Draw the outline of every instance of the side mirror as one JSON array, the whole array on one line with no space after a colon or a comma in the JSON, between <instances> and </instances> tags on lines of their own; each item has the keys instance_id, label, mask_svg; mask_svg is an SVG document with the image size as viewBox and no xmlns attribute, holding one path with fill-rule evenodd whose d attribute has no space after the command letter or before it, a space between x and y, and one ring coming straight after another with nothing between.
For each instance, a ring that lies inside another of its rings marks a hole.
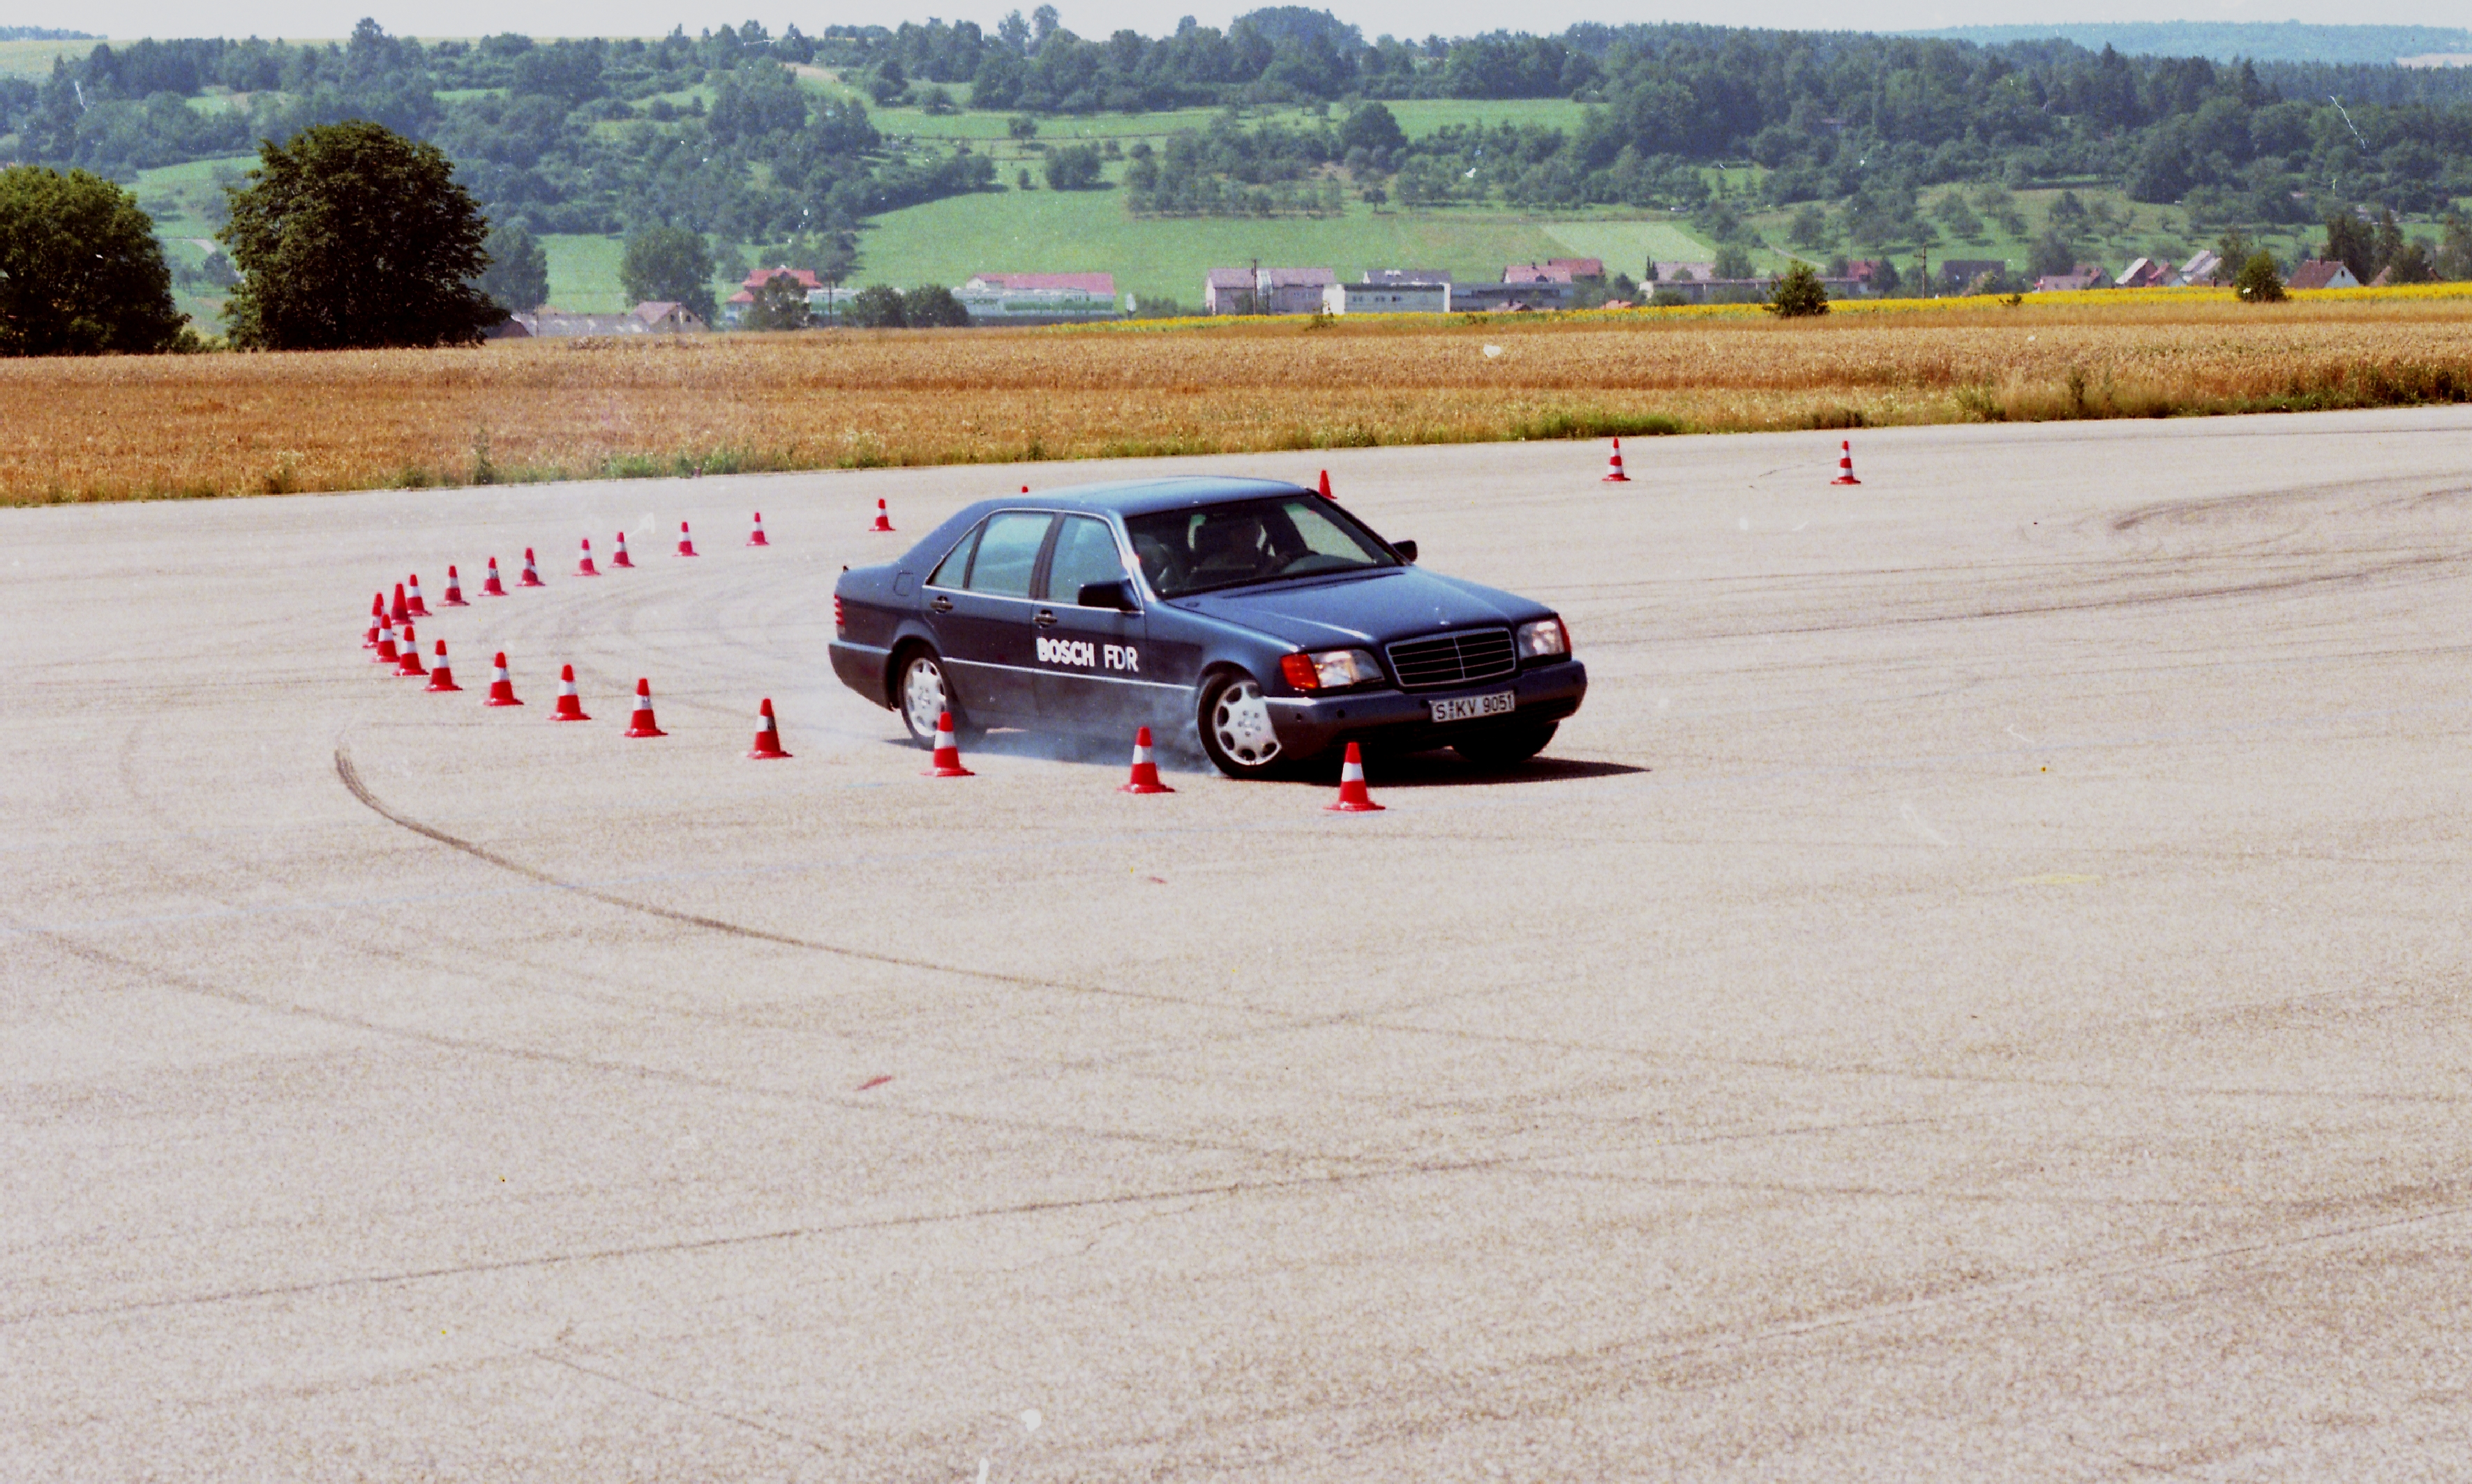
<instances>
[{"instance_id":1,"label":"side mirror","mask_svg":"<svg viewBox=\"0 0 2472 1484\"><path fill-rule=\"evenodd\" d=\"M1391 540L1390 545L1404 562L1414 564L1418 560L1418 543L1413 539Z\"/></svg>"},{"instance_id":2,"label":"side mirror","mask_svg":"<svg viewBox=\"0 0 2472 1484\"><path fill-rule=\"evenodd\" d=\"M1119 581L1083 584L1077 591L1076 605L1083 608L1109 609L1126 612L1136 611L1137 606L1129 579Z\"/></svg>"}]
</instances>

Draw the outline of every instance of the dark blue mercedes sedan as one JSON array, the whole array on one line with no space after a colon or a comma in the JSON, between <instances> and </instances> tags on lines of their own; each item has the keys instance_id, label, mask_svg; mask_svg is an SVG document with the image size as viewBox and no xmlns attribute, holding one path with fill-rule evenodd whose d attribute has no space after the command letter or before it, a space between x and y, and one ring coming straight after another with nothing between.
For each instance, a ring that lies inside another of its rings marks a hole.
<instances>
[{"instance_id":1,"label":"dark blue mercedes sedan","mask_svg":"<svg viewBox=\"0 0 2472 1484\"><path fill-rule=\"evenodd\" d=\"M965 730L1010 727L1122 736L1147 723L1167 740L1193 739L1221 770L1235 778L1275 777L1352 740L1373 753L1451 748L1479 767L1507 767L1535 755L1582 702L1587 678L1557 613L1525 598L1417 569L1415 542L1387 540L1333 501L1287 482L1226 478L1177 478L1087 486L982 501L960 511L893 562L844 572L835 589L833 668L860 695L898 711L915 739L929 745L941 711Z\"/></svg>"}]
</instances>

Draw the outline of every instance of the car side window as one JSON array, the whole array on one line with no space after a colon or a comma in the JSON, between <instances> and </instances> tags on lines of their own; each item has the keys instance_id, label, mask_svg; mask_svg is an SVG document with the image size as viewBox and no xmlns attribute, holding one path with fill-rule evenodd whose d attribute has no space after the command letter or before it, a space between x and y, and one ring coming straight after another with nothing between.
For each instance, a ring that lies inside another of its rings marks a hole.
<instances>
[{"instance_id":1,"label":"car side window","mask_svg":"<svg viewBox=\"0 0 2472 1484\"><path fill-rule=\"evenodd\" d=\"M985 529L984 524L969 531L928 577L927 586L953 588L962 587L980 536Z\"/></svg>"},{"instance_id":2,"label":"car side window","mask_svg":"<svg viewBox=\"0 0 2472 1484\"><path fill-rule=\"evenodd\" d=\"M1088 584L1120 582L1127 576L1113 533L1105 521L1090 516L1065 516L1052 555L1046 591L1051 601L1070 605L1076 603L1081 587Z\"/></svg>"},{"instance_id":3,"label":"car side window","mask_svg":"<svg viewBox=\"0 0 2472 1484\"><path fill-rule=\"evenodd\" d=\"M1046 513L1008 512L992 515L984 527L970 562L964 585L968 591L992 596L1029 598L1038 555L1055 517Z\"/></svg>"}]
</instances>

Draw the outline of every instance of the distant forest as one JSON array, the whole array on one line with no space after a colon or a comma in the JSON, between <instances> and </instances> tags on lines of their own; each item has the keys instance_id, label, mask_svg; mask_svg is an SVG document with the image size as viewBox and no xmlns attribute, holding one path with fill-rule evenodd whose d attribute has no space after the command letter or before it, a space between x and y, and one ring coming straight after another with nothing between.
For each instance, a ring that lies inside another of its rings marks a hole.
<instances>
[{"instance_id":1,"label":"distant forest","mask_svg":"<svg viewBox=\"0 0 2472 1484\"><path fill-rule=\"evenodd\" d=\"M2107 45L2131 56L2202 57L2221 61L2281 61L2383 65L2404 58L2472 52L2472 30L2419 26L2164 21L2107 23L2060 21L2047 24L1960 26L1907 35L1968 41L1987 45L2057 37L2093 50Z\"/></svg>"},{"instance_id":2,"label":"distant forest","mask_svg":"<svg viewBox=\"0 0 2472 1484\"><path fill-rule=\"evenodd\" d=\"M58 41L100 39L88 33L26 26L0 26L0 41Z\"/></svg>"},{"instance_id":3,"label":"distant forest","mask_svg":"<svg viewBox=\"0 0 2472 1484\"><path fill-rule=\"evenodd\" d=\"M0 79L0 156L109 173L237 154L313 123L366 116L444 147L493 218L554 232L611 232L660 221L751 244L852 233L871 213L995 185L991 162L964 147L924 150L878 130L868 104L1041 115L1270 105L1337 106L1321 127L1249 126L1233 115L1126 168L1129 203L1168 211L1256 210L1272 184L1312 204L1345 191L1424 206L1502 203L1543 209L1613 204L1712 212L1706 165L1758 163L1762 203L1842 203L1852 245L1886 250L1932 239L1917 195L1925 186L2119 185L2139 202L2178 202L2205 226L2290 226L2358 206L2430 217L2472 193L2472 71L2129 56L2052 39L2003 43L1678 25L1575 27L1558 35L1371 39L1326 12L1291 7L1253 12L1222 31L1186 22L1169 36L1082 38L1047 6L985 31L971 22L769 33L759 24L648 39L536 42L516 35L422 44L364 22L341 45L198 39L101 46L40 82ZM1575 127L1474 126L1406 140L1380 101L1572 99L1585 105ZM830 96L800 85L794 67L831 68L848 91ZM1097 161L1053 183L1097 185Z\"/></svg>"}]
</instances>

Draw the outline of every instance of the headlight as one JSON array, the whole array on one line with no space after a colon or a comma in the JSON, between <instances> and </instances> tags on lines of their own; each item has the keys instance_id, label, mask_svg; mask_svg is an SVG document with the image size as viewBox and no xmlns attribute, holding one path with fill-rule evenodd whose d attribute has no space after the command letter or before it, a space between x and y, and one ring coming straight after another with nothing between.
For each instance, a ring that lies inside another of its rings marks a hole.
<instances>
[{"instance_id":1,"label":"headlight","mask_svg":"<svg viewBox=\"0 0 2472 1484\"><path fill-rule=\"evenodd\" d=\"M1521 658L1539 658L1567 656L1571 648L1568 633L1559 618L1549 618L1521 625L1516 633L1518 650Z\"/></svg>"},{"instance_id":2,"label":"headlight","mask_svg":"<svg viewBox=\"0 0 2472 1484\"><path fill-rule=\"evenodd\" d=\"M1337 688L1382 681L1383 676L1379 663L1369 652L1359 648L1285 656L1282 660L1282 676L1299 691Z\"/></svg>"}]
</instances>

